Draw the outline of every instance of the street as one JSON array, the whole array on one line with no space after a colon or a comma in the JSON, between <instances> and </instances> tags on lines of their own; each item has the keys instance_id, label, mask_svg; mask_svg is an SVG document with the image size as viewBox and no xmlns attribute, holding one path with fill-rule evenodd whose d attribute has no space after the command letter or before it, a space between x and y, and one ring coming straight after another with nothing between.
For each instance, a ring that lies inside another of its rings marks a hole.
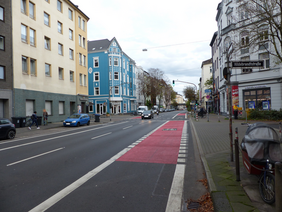
<instances>
[{"instance_id":1,"label":"street","mask_svg":"<svg viewBox=\"0 0 282 212\"><path fill-rule=\"evenodd\" d=\"M185 210L185 200L191 198L196 199L208 191L197 181L204 178L202 165L199 158L197 149L191 135L189 124L185 112L176 112L162 113L152 119L142 120L138 117L112 123L97 125L84 126L77 128L62 128L55 133L34 137L11 140L1 141L0 146L0 181L1 191L0 196L1 200L0 211L126 211L164 211Z\"/></svg>"}]
</instances>

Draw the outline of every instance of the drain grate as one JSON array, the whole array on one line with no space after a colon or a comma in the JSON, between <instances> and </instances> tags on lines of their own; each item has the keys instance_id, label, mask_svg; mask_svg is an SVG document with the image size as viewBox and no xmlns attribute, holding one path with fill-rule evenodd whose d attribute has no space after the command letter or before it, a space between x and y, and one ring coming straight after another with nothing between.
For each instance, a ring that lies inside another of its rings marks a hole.
<instances>
[{"instance_id":1,"label":"drain grate","mask_svg":"<svg viewBox=\"0 0 282 212\"><path fill-rule=\"evenodd\" d=\"M166 128L168 129L163 129L163 131L176 131L178 129L176 128Z\"/></svg>"},{"instance_id":2,"label":"drain grate","mask_svg":"<svg viewBox=\"0 0 282 212\"><path fill-rule=\"evenodd\" d=\"M198 209L200 206L201 205L197 202L190 202L188 206L188 209Z\"/></svg>"}]
</instances>

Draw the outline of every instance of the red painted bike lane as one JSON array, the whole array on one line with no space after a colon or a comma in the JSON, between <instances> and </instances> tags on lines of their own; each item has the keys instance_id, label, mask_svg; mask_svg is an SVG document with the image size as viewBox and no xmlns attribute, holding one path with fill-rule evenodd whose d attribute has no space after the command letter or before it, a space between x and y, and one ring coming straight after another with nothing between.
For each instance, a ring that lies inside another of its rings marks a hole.
<instances>
[{"instance_id":1,"label":"red painted bike lane","mask_svg":"<svg viewBox=\"0 0 282 212\"><path fill-rule=\"evenodd\" d=\"M173 164L177 164L177 162L181 140L182 133L184 124L184 121L170 121L158 129L133 148L118 159L116 160L118 161L137 162L150 163Z\"/></svg>"}]
</instances>

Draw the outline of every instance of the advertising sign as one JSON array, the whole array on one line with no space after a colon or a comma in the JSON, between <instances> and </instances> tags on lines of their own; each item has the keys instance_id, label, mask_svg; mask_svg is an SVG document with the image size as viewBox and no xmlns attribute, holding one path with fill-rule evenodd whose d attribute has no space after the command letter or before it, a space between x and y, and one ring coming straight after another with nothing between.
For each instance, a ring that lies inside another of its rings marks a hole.
<instances>
[{"instance_id":1,"label":"advertising sign","mask_svg":"<svg viewBox=\"0 0 282 212\"><path fill-rule=\"evenodd\" d=\"M238 107L239 105L239 94L238 85L232 85L232 106L234 106L234 105Z\"/></svg>"},{"instance_id":2,"label":"advertising sign","mask_svg":"<svg viewBox=\"0 0 282 212\"><path fill-rule=\"evenodd\" d=\"M263 110L269 110L269 101L264 101L262 102Z\"/></svg>"},{"instance_id":3,"label":"advertising sign","mask_svg":"<svg viewBox=\"0 0 282 212\"><path fill-rule=\"evenodd\" d=\"M78 105L77 108L78 113L81 113L81 105Z\"/></svg>"},{"instance_id":4,"label":"advertising sign","mask_svg":"<svg viewBox=\"0 0 282 212\"><path fill-rule=\"evenodd\" d=\"M255 109L255 101L249 101L248 104L248 108L251 109Z\"/></svg>"}]
</instances>

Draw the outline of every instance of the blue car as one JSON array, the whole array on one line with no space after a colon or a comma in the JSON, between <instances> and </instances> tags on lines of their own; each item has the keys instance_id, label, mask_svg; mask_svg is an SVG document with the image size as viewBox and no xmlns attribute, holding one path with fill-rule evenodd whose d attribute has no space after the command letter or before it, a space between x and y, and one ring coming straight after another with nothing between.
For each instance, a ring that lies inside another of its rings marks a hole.
<instances>
[{"instance_id":1,"label":"blue car","mask_svg":"<svg viewBox=\"0 0 282 212\"><path fill-rule=\"evenodd\" d=\"M77 114L73 114L64 121L63 124L65 126L74 126L78 127L78 126L87 124L88 126L90 123L90 116L89 118L88 114L81 114L75 113Z\"/></svg>"}]
</instances>

